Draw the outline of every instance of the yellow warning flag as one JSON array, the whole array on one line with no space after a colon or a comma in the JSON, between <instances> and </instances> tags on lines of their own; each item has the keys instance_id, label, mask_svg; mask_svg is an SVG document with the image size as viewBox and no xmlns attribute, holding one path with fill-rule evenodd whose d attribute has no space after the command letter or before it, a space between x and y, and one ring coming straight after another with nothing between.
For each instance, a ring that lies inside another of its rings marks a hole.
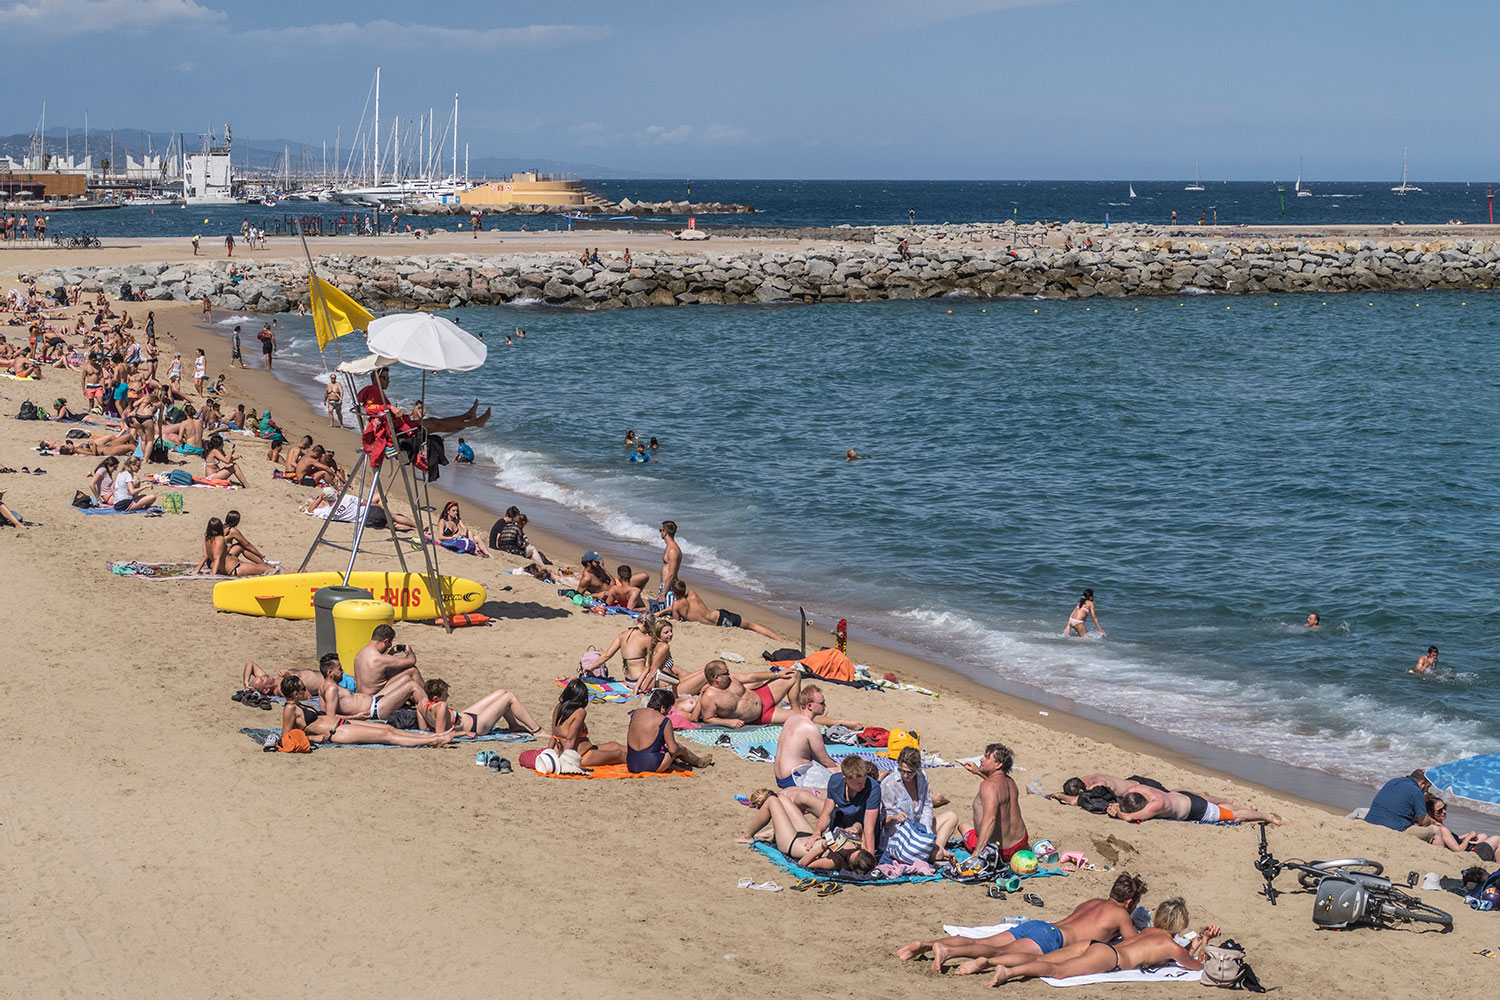
<instances>
[{"instance_id":1,"label":"yellow warning flag","mask_svg":"<svg viewBox=\"0 0 1500 1000\"><path fill-rule=\"evenodd\" d=\"M333 338L359 330L364 331L373 319L372 315L337 287L315 275L309 275L310 302L320 353Z\"/></svg>"}]
</instances>

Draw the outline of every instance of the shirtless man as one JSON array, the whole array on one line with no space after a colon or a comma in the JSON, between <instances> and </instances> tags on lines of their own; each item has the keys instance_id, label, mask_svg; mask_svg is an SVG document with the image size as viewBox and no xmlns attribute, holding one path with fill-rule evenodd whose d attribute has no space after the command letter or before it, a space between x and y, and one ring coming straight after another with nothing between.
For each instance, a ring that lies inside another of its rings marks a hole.
<instances>
[{"instance_id":1,"label":"shirtless man","mask_svg":"<svg viewBox=\"0 0 1500 1000\"><path fill-rule=\"evenodd\" d=\"M639 586L632 585L632 568L627 565L620 565L617 570L617 576L613 583L605 589L603 595L606 605L644 611L647 607Z\"/></svg>"},{"instance_id":2,"label":"shirtless man","mask_svg":"<svg viewBox=\"0 0 1500 1000\"><path fill-rule=\"evenodd\" d=\"M675 538L677 527L674 521L667 520L660 523L660 533L664 546L660 584L657 599L664 600L669 588L676 579L682 563L682 551Z\"/></svg>"},{"instance_id":3,"label":"shirtless man","mask_svg":"<svg viewBox=\"0 0 1500 1000\"><path fill-rule=\"evenodd\" d=\"M284 459L284 471L289 474L294 472L299 461L313 446L313 438L309 435L304 435L299 443L291 447L286 453Z\"/></svg>"},{"instance_id":4,"label":"shirtless man","mask_svg":"<svg viewBox=\"0 0 1500 1000\"><path fill-rule=\"evenodd\" d=\"M1054 923L1032 920L1023 921L1011 930L981 938L955 936L926 941L914 941L894 953L902 962L914 959L931 950L935 969L940 972L948 958L972 958L956 970L960 974L972 974L1010 961L1024 961L1080 942L1111 941L1118 937L1130 938L1138 933L1129 916L1146 892L1146 886L1140 879L1128 873L1120 873L1107 899L1090 899L1080 904L1066 917Z\"/></svg>"},{"instance_id":5,"label":"shirtless man","mask_svg":"<svg viewBox=\"0 0 1500 1000\"><path fill-rule=\"evenodd\" d=\"M776 641L781 641L779 636L767 627L745 620L739 615L724 609L710 610L697 594L687 588L684 581L679 578L673 581L668 589L674 596L674 600L664 613L683 621L693 621L727 628L736 627L746 629Z\"/></svg>"},{"instance_id":6,"label":"shirtless man","mask_svg":"<svg viewBox=\"0 0 1500 1000\"><path fill-rule=\"evenodd\" d=\"M709 661L704 670L705 684L699 695L699 721L705 725L711 724L739 728L747 724L782 724L795 714L794 710L777 707L784 698L796 705L801 691L801 671L795 668L731 674L722 660Z\"/></svg>"},{"instance_id":7,"label":"shirtless man","mask_svg":"<svg viewBox=\"0 0 1500 1000\"><path fill-rule=\"evenodd\" d=\"M320 445L315 445L306 454L302 455L296 463L289 478L304 485L329 485L333 478L332 470L323 461L324 448Z\"/></svg>"},{"instance_id":8,"label":"shirtless man","mask_svg":"<svg viewBox=\"0 0 1500 1000\"><path fill-rule=\"evenodd\" d=\"M371 641L356 653L353 671L356 683L356 693L385 695L408 676L415 683L417 690L425 690L425 682L416 666L416 654L404 644L396 644L394 627L382 623L373 630Z\"/></svg>"},{"instance_id":9,"label":"shirtless man","mask_svg":"<svg viewBox=\"0 0 1500 1000\"><path fill-rule=\"evenodd\" d=\"M1010 775L1014 755L1005 744L994 743L987 746L978 764L962 762L963 768L983 778L973 804L973 825L959 821L965 847L974 854L984 845L994 843L1000 848L1001 860L1008 862L1015 853L1029 846L1029 838L1020 808L1018 788Z\"/></svg>"},{"instance_id":10,"label":"shirtless man","mask_svg":"<svg viewBox=\"0 0 1500 1000\"><path fill-rule=\"evenodd\" d=\"M814 720L826 712L826 703L821 689L814 684L801 687L795 703L799 709L785 720L775 753L774 771L778 788L785 789L798 786L803 773L811 763L816 762L830 771L837 771L839 766L828 753L818 724Z\"/></svg>"},{"instance_id":11,"label":"shirtless man","mask_svg":"<svg viewBox=\"0 0 1500 1000\"><path fill-rule=\"evenodd\" d=\"M577 590L581 593L601 597L607 590L615 585L614 579L604 570L599 553L594 550L587 550L582 557Z\"/></svg>"},{"instance_id":12,"label":"shirtless man","mask_svg":"<svg viewBox=\"0 0 1500 1000\"><path fill-rule=\"evenodd\" d=\"M1274 814L1246 808L1226 799L1213 799L1186 791L1165 791L1145 784L1135 784L1130 787L1117 803L1108 806L1107 815L1133 822L1160 819L1209 823L1224 822L1233 823L1250 822L1269 823L1280 827L1284 821Z\"/></svg>"},{"instance_id":13,"label":"shirtless man","mask_svg":"<svg viewBox=\"0 0 1500 1000\"><path fill-rule=\"evenodd\" d=\"M370 694L350 691L341 684L344 674L337 652L329 652L320 659L321 685L319 692L323 712L349 718L388 720L393 712L403 706L410 697L421 690L410 671L398 675L377 694Z\"/></svg>"},{"instance_id":14,"label":"shirtless man","mask_svg":"<svg viewBox=\"0 0 1500 1000\"><path fill-rule=\"evenodd\" d=\"M1187 909L1180 897L1167 900L1158 906L1153 918L1155 925L1116 944L1098 941L1074 945L1045 958L1002 965L988 985L995 986L1011 980L1033 976L1066 979L1079 976L1156 967L1172 963L1190 971L1203 969L1202 953L1205 946L1220 935L1219 925L1208 924L1185 948L1174 935L1187 928Z\"/></svg>"},{"instance_id":15,"label":"shirtless man","mask_svg":"<svg viewBox=\"0 0 1500 1000\"><path fill-rule=\"evenodd\" d=\"M1420 676L1429 672L1437 665L1439 654L1438 646L1429 646L1425 655L1420 657L1412 669L1407 673Z\"/></svg>"},{"instance_id":16,"label":"shirtless man","mask_svg":"<svg viewBox=\"0 0 1500 1000\"><path fill-rule=\"evenodd\" d=\"M242 682L245 688L267 695L279 695L282 680L289 676L296 676L307 686L309 691L318 690L323 682L323 675L317 670L295 668L278 671L272 674L266 672L253 661L247 659L242 676Z\"/></svg>"},{"instance_id":17,"label":"shirtless man","mask_svg":"<svg viewBox=\"0 0 1500 1000\"><path fill-rule=\"evenodd\" d=\"M1066 779L1063 784L1061 793L1054 793L1046 797L1071 805L1077 805L1079 796L1086 790L1102 786L1109 789L1118 798L1127 793L1131 787L1137 784L1148 785L1166 790L1164 786L1154 780L1138 776L1123 778L1108 774L1096 773Z\"/></svg>"}]
</instances>

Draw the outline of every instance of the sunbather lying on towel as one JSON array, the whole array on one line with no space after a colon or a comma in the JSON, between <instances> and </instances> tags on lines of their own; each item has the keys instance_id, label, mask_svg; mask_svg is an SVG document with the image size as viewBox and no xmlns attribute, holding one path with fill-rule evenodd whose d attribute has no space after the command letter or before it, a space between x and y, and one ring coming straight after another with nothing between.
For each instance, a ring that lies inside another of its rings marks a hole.
<instances>
[{"instance_id":1,"label":"sunbather lying on towel","mask_svg":"<svg viewBox=\"0 0 1500 1000\"><path fill-rule=\"evenodd\" d=\"M1110 805L1106 811L1109 816L1135 822L1158 819L1211 823L1221 822L1232 823L1255 822L1282 825L1284 821L1276 815L1247 808L1225 799L1213 799L1186 791L1166 791L1147 785L1136 784L1130 787L1117 804Z\"/></svg>"},{"instance_id":2,"label":"sunbather lying on towel","mask_svg":"<svg viewBox=\"0 0 1500 1000\"><path fill-rule=\"evenodd\" d=\"M324 711L347 718L388 720L393 712L404 706L412 696L420 694L422 690L410 670L400 674L385 685L377 695L348 690L343 684L344 672L337 652L330 652L320 658L321 683L319 689L320 700Z\"/></svg>"},{"instance_id":3,"label":"sunbather lying on towel","mask_svg":"<svg viewBox=\"0 0 1500 1000\"><path fill-rule=\"evenodd\" d=\"M293 675L282 680L280 694L287 700L283 710L282 731L283 739L292 730L302 730L311 742L329 742L339 744L391 744L401 746L437 746L452 742L453 733L415 733L399 730L387 724L349 719L335 715L323 714L299 703L310 694L302 681Z\"/></svg>"},{"instance_id":4,"label":"sunbather lying on towel","mask_svg":"<svg viewBox=\"0 0 1500 1000\"><path fill-rule=\"evenodd\" d=\"M289 676L297 676L309 690L320 690L324 682L323 674L315 670L296 668L278 671L274 674L266 672L253 661L247 659L242 676L242 682L245 688L267 695L279 695L282 681Z\"/></svg>"},{"instance_id":5,"label":"sunbather lying on towel","mask_svg":"<svg viewBox=\"0 0 1500 1000\"><path fill-rule=\"evenodd\" d=\"M461 711L456 711L448 705L449 685L438 677L425 681L426 700L418 706L419 728L432 730L444 735L477 737L489 733L502 718L510 732L534 734L541 730L513 693L500 688Z\"/></svg>"},{"instance_id":6,"label":"sunbather lying on towel","mask_svg":"<svg viewBox=\"0 0 1500 1000\"><path fill-rule=\"evenodd\" d=\"M1053 793L1047 797L1071 805L1077 805L1079 796L1089 789L1100 787L1105 787L1117 797L1123 796L1136 783L1164 789L1166 788L1153 780L1139 776L1124 778L1108 774L1096 773L1066 779L1063 784L1061 793Z\"/></svg>"},{"instance_id":7,"label":"sunbather lying on towel","mask_svg":"<svg viewBox=\"0 0 1500 1000\"><path fill-rule=\"evenodd\" d=\"M731 674L724 662L714 659L704 669L705 684L699 695L699 721L703 724L712 724L740 728L747 724L782 724L795 713L793 709L777 707L783 699L788 699L795 705L801 689L802 672L794 668Z\"/></svg>"},{"instance_id":8,"label":"sunbather lying on towel","mask_svg":"<svg viewBox=\"0 0 1500 1000\"><path fill-rule=\"evenodd\" d=\"M953 958L971 958L956 970L960 974L971 974L1003 964L1007 959L1017 962L1056 952L1066 946L1134 937L1137 932L1129 916L1146 892L1146 886L1138 877L1122 872L1114 882L1109 898L1086 900L1066 917L1054 923L1027 919L1008 931L982 938L954 936L928 941L914 941L895 952L896 957L908 962L931 950L935 969L941 972L946 961Z\"/></svg>"},{"instance_id":9,"label":"sunbather lying on towel","mask_svg":"<svg viewBox=\"0 0 1500 1000\"><path fill-rule=\"evenodd\" d=\"M669 588L675 599L664 613L684 621L693 621L728 628L740 628L757 633L780 643L780 637L769 628L747 620L738 614L724 609L710 609L695 591L689 590L683 580L679 578L673 580Z\"/></svg>"},{"instance_id":10,"label":"sunbather lying on towel","mask_svg":"<svg viewBox=\"0 0 1500 1000\"><path fill-rule=\"evenodd\" d=\"M1116 944L1095 941L1063 949L1044 959L1033 959L1000 966L989 985L994 986L1016 979L1031 977L1067 978L1160 966L1172 962L1187 970L1200 970L1203 966L1201 956L1203 948L1221 933L1217 925L1208 925L1186 947L1174 936L1188 925L1187 910L1182 898L1173 898L1163 902L1157 909L1158 924Z\"/></svg>"},{"instance_id":11,"label":"sunbather lying on towel","mask_svg":"<svg viewBox=\"0 0 1500 1000\"><path fill-rule=\"evenodd\" d=\"M830 840L815 834L812 826L802 809L783 799L770 789L757 789L750 797L749 803L756 813L745 836L735 842L747 844L755 843L758 834L769 824L773 832L772 842L788 859L805 868L820 871L846 870L861 874L867 873L876 866L876 857L861 847L862 832L857 823L853 828L834 832Z\"/></svg>"}]
</instances>

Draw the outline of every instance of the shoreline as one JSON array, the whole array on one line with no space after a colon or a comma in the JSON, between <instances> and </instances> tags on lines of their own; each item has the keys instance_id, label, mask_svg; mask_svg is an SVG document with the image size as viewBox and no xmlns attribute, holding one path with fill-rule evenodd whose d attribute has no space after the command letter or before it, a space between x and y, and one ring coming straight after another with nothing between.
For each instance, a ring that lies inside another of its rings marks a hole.
<instances>
[{"instance_id":1,"label":"shoreline","mask_svg":"<svg viewBox=\"0 0 1500 1000\"><path fill-rule=\"evenodd\" d=\"M926 686L984 700L999 699L1006 712L1047 719L1040 724L1065 732L1087 733L1090 739L1153 755L1169 755L1174 764L1209 776L1230 776L1255 788L1297 798L1339 817L1368 803L1376 787L1328 772L1240 752L1187 736L1160 730L1073 701L1067 697L1027 683L1003 679L975 665L945 657L941 651L860 626L858 619L851 619L857 638L850 643L855 662L881 663L879 673L892 666ZM449 466L434 493L464 501L465 510L482 509L486 515L472 526L485 528L507 504L515 503L533 517L527 533L559 564L573 564L572 555L592 547L606 554L606 564L625 561L639 569L655 565L660 550L609 535L585 516L555 502L511 491L492 482L494 467L481 458L472 467ZM795 646L797 631L796 605L716 579L710 586L693 585L710 603L736 610L754 609L748 616L773 628ZM299 390L281 368L274 381L302 410L303 420L327 419L320 406ZM1493 828L1497 821L1495 815L1450 804L1454 823L1476 828ZM818 648L832 641L826 629L809 627L809 648ZM227 330L198 324L194 328L223 344ZM561 519L566 527L537 528L537 520L552 525ZM843 608L834 600L832 617L842 616ZM328 427L308 431L318 438ZM452 571L451 558L443 563Z\"/></svg>"},{"instance_id":2,"label":"shoreline","mask_svg":"<svg viewBox=\"0 0 1500 1000\"><path fill-rule=\"evenodd\" d=\"M237 729L274 724L274 716L228 701L245 657L272 668L312 661L311 625L212 612L207 582L148 582L108 576L104 561L196 558L205 517L240 508L247 533L271 556L295 567L317 523L291 509L305 489L269 479L263 452L246 448L249 491L183 490L190 516L82 518L66 504L97 460L47 457L48 475L5 477L9 501L38 525L0 536L17 593L41 595L57 614L17 616L8 633L14 666L0 677L0 694L31 697L41 710L18 713L7 733L13 804L4 817L12 903L13 979L26 995L244 995L262 987L271 954L281 970L335 998L430 990L433 968L383 958L397 948L441 954L443 982L454 989L493 988L496 974L521 991L596 984L614 998L659 997L664 977L689 966L705 995L727 993L754 979L766 997L803 996L808 975L859 983L870 997L971 995L980 984L889 957L894 948L945 923L986 924L1021 910L1054 921L1083 900L1106 894L1114 874L1087 872L1028 884L1046 903L1039 911L952 884L850 889L832 901L801 893L741 892L739 878L790 880L738 844L748 815L731 797L769 783L768 767L715 750L715 765L689 778L576 782L476 769L471 746L429 751L322 749L310 756L264 754ZM1428 991L1455 995L1472 980L1469 952L1492 944L1492 915L1471 913L1452 894L1420 893L1455 916L1452 935L1368 931L1311 938L1305 894L1274 908L1256 894L1255 830L1160 822L1135 827L1022 793L1029 832L1146 879L1150 905L1177 894L1246 945L1263 981L1327 997L1364 997L1384 967L1432 967ZM1453 875L1473 861L1391 832L1343 820L1319 804L1216 774L1119 730L1053 712L918 661L854 642L851 656L943 687L943 698L827 687L836 714L919 730L924 747L958 758L1000 738L1016 749L1018 785L1040 778L1049 788L1092 767L1152 776L1287 816L1270 841L1278 857L1377 856L1398 876L1409 869ZM400 624L429 675L446 677L465 700L502 685L542 716L585 647L605 644L622 625L562 604L552 586L500 572L517 561L503 556L442 565L485 582L500 614L492 627L455 630ZM305 924L266 916L285 909L285 848L320 856L325 843L338 844L337 872L390 892L402 886L418 900L373 907L335 897L326 906L342 934L364 946L335 967L307 950ZM288 431L344 444L285 382L227 369L231 401L270 405ZM731 651L753 663L765 640L744 631L684 624L672 644L685 665ZM205 346L215 373L229 352L222 332L197 328L191 305L157 309L162 345ZM74 374L46 370L41 383L0 382L4 400L82 396ZM36 465L34 425L0 421L0 462ZM963 812L974 795L974 778L958 768L932 768L928 780ZM601 740L623 738L623 706L590 705L589 722ZM817 948L787 949L786 922L818 924ZM103 683L68 683L79 665L94 662L108 649ZM538 530L536 540L565 555L577 546ZM1082 1000L1118 995L1106 985L1075 987ZM585 857L596 874L581 885L566 876Z\"/></svg>"}]
</instances>

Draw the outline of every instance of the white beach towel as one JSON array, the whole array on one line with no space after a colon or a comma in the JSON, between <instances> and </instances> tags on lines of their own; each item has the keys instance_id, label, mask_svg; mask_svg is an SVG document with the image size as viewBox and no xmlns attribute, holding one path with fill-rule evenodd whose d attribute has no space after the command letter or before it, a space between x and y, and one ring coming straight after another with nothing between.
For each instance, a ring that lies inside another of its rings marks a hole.
<instances>
[{"instance_id":1,"label":"white beach towel","mask_svg":"<svg viewBox=\"0 0 1500 1000\"><path fill-rule=\"evenodd\" d=\"M1127 970L1059 979L1046 977L1042 980L1055 987L1065 987L1101 983L1162 982L1197 982L1201 977L1201 971L1189 971L1173 963L1163 967L1146 970ZM1007 931L1017 925L1017 920L994 925L974 927L943 925L943 929L951 936L981 938Z\"/></svg>"}]
</instances>

